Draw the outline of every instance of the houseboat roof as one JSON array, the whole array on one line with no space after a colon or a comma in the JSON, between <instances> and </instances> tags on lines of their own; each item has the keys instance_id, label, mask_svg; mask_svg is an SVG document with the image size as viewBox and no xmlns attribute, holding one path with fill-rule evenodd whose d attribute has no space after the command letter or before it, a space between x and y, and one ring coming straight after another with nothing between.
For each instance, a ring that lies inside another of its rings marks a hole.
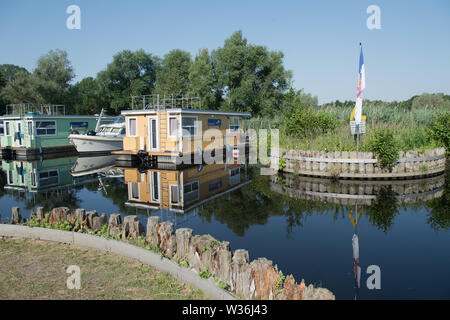
<instances>
[{"instance_id":1,"label":"houseboat roof","mask_svg":"<svg viewBox=\"0 0 450 320\"><path fill-rule=\"evenodd\" d=\"M163 110L170 114L199 114L220 115L237 116L246 117L250 117L252 113L246 112L223 111L221 110L206 110L194 109L172 108L165 109L152 109L130 110L125 110L121 112L122 115L127 116L134 115L155 114L158 112Z\"/></svg>"},{"instance_id":2,"label":"houseboat roof","mask_svg":"<svg viewBox=\"0 0 450 320\"><path fill-rule=\"evenodd\" d=\"M12 120L16 119L18 120L26 118L30 118L35 119L33 118L46 119L69 119L73 118L80 119L96 119L100 116L96 115L91 116L89 115L51 115L35 113L30 113L28 114L7 114L0 116L0 121L7 120ZM104 116L101 118L111 119L115 118L115 116Z\"/></svg>"}]
</instances>

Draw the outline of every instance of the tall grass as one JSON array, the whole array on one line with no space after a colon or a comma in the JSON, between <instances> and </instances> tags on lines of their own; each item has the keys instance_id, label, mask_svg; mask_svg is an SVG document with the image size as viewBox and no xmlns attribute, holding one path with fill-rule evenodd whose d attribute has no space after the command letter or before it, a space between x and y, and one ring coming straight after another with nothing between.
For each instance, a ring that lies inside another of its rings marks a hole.
<instances>
[{"instance_id":1,"label":"tall grass","mask_svg":"<svg viewBox=\"0 0 450 320\"><path fill-rule=\"evenodd\" d=\"M360 151L368 151L368 145L371 134L375 129L380 129L391 128L395 133L395 138L402 150L422 150L437 147L436 143L431 140L428 133L428 129L432 122L433 116L446 108L430 108L426 107L418 108L414 108L410 110L396 106L387 106L373 103L364 107L363 114L367 116L366 127L366 133L360 136ZM310 150L341 151L356 151L356 143L355 136L351 135L349 123L350 117L353 107L333 106L327 106L322 108L318 107L315 109L330 112L338 121L338 127L334 130L323 134L319 134L312 137L295 137L286 134L286 127L283 115L279 115L273 118L253 118L248 120L246 126L255 130L276 128L280 130L280 147L289 149Z\"/></svg>"}]
</instances>

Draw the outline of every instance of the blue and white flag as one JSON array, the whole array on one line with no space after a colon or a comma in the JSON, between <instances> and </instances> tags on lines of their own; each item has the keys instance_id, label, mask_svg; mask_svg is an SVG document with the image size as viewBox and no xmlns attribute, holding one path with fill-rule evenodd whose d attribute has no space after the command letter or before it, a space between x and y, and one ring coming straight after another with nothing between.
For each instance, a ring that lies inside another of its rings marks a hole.
<instances>
[{"instance_id":1,"label":"blue and white flag","mask_svg":"<svg viewBox=\"0 0 450 320\"><path fill-rule=\"evenodd\" d=\"M363 55L362 44L361 47L359 65L359 78L357 91L356 100L356 104L354 112L354 118L357 125L361 122L362 112L362 92L365 88L365 74L364 59Z\"/></svg>"}]
</instances>

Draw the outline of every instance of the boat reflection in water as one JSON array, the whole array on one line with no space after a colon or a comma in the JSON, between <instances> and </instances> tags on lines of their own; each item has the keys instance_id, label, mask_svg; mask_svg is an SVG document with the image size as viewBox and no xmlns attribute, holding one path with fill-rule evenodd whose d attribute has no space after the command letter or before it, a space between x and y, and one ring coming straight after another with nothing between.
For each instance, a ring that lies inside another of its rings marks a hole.
<instances>
[{"instance_id":1,"label":"boat reflection in water","mask_svg":"<svg viewBox=\"0 0 450 320\"><path fill-rule=\"evenodd\" d=\"M246 177L246 166L237 164L214 164L212 165L202 165L173 170L150 168L146 169L128 168L122 168L124 172L124 181L128 187L128 201L124 204L127 206L153 210L166 209L175 213L185 213L211 200L238 189L251 182Z\"/></svg>"},{"instance_id":2,"label":"boat reflection in water","mask_svg":"<svg viewBox=\"0 0 450 320\"><path fill-rule=\"evenodd\" d=\"M112 168L115 159L114 156L84 157L83 158L71 157L62 157L37 161L2 161L1 168L5 176L3 190L14 198L25 202L26 207L43 206L46 210L58 206L77 207L79 200L76 195L76 190L89 183L99 183L98 189L106 191L103 185L103 179L123 177L122 171Z\"/></svg>"},{"instance_id":3,"label":"boat reflection in water","mask_svg":"<svg viewBox=\"0 0 450 320\"><path fill-rule=\"evenodd\" d=\"M45 192L66 187L70 187L92 181L92 176L73 177L70 173L70 168L76 163L77 157L67 157L40 161L20 161L2 162L2 169L5 173L7 178L4 190L13 190L21 192L32 193Z\"/></svg>"},{"instance_id":4,"label":"boat reflection in water","mask_svg":"<svg viewBox=\"0 0 450 320\"><path fill-rule=\"evenodd\" d=\"M86 175L103 173L105 175L112 176L116 177L123 176L122 170L114 169L113 167L115 164L117 156L113 155L102 155L100 156L90 157L86 157L82 156L78 157L71 169L70 172L73 177L86 176Z\"/></svg>"}]
</instances>

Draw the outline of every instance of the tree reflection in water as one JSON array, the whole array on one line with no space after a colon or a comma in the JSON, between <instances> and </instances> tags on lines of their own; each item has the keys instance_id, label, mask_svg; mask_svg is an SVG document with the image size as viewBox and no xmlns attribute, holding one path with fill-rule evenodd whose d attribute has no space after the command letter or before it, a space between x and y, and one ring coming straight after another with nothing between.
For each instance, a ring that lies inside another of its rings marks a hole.
<instances>
[{"instance_id":1,"label":"tree reflection in water","mask_svg":"<svg viewBox=\"0 0 450 320\"><path fill-rule=\"evenodd\" d=\"M300 199L288 196L285 190L285 180L282 175L277 182L281 187L284 193L272 191L270 184L270 177L259 175L259 170L255 167L249 167L249 177L252 183L223 197L214 200L201 206L198 211L199 216L209 223L212 218L224 224L238 236L244 236L246 230L255 225L265 225L271 216L284 216L286 220L286 233L287 237L291 236L295 228L302 227L308 217L315 215L331 214L334 220L341 219L346 219L348 213L354 209L353 205L336 204L323 201ZM450 228L450 209L449 170L447 166L445 186L442 197L426 201L419 201L415 203L400 203L397 195L389 184L382 186L373 194L375 197L370 204L361 206L362 215L366 216L370 224L386 233L392 228L395 218L399 213L400 208L422 210L428 211L427 223L435 230Z\"/></svg>"},{"instance_id":2,"label":"tree reflection in water","mask_svg":"<svg viewBox=\"0 0 450 320\"><path fill-rule=\"evenodd\" d=\"M446 230L450 229L450 164L447 160L445 176L445 183L443 193L443 195L439 198L431 200L426 203L426 207L430 210L427 214L427 223L436 231L441 230Z\"/></svg>"}]
</instances>

